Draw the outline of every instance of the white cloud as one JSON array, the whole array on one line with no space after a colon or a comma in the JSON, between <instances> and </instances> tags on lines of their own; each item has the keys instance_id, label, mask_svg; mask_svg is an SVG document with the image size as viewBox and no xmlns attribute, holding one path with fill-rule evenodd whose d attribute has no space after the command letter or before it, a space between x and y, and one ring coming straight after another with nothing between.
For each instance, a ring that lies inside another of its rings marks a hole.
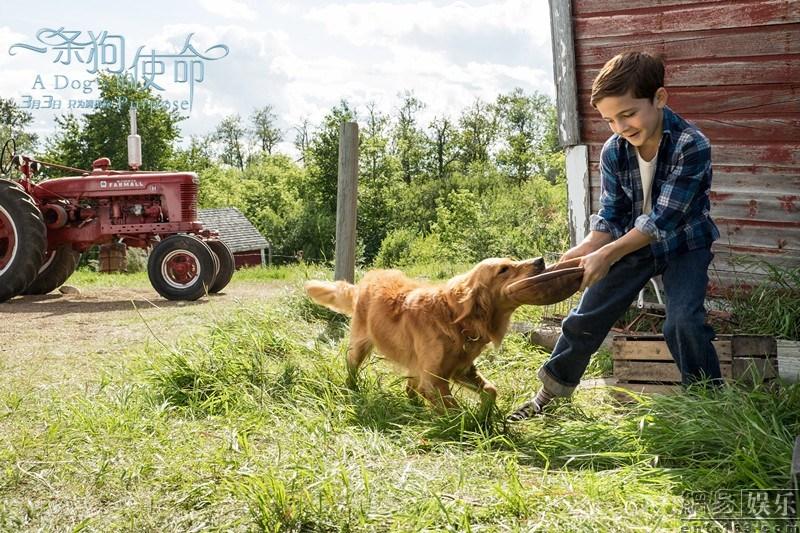
<instances>
[{"instance_id":1,"label":"white cloud","mask_svg":"<svg viewBox=\"0 0 800 533\"><path fill-rule=\"evenodd\" d=\"M482 5L473 5L460 1L438 7L430 2L407 2L396 4L384 2L332 4L311 10L306 14L307 18L320 24L331 34L338 36L360 46L390 45L399 41L408 35L416 33L434 36L438 34L458 32L466 34L490 31L496 31L529 34L539 43L547 42L549 35L548 3L543 0L506 0L502 2L492 2Z\"/></svg>"},{"instance_id":2,"label":"white cloud","mask_svg":"<svg viewBox=\"0 0 800 533\"><path fill-rule=\"evenodd\" d=\"M212 14L231 19L237 19L252 20L258 17L256 12L243 2L236 0L199 0L200 6Z\"/></svg>"},{"instance_id":3,"label":"white cloud","mask_svg":"<svg viewBox=\"0 0 800 533\"><path fill-rule=\"evenodd\" d=\"M199 11L190 25L177 16L166 17L160 25L147 24L137 13L124 21L139 28L132 40L159 52L177 52L183 47L187 34L194 33L192 43L201 53L213 45L226 44L231 52L223 59L205 62L205 81L195 84L193 109L188 119L179 124L184 136L210 133L224 116L238 112L246 122L254 108L272 104L288 142L294 137L291 129L306 117L315 125L343 98L363 112L365 105L373 100L380 111L391 114L400 102L397 94L408 89L428 105L419 117L424 124L435 115L456 117L478 97L488 102L516 87L554 95L549 47L549 19L546 0L500 0L495 3L429 0L399 2L343 0L338 4L310 1L256 3L251 0L199 0L208 11ZM0 79L0 95L6 97L29 93L36 74L41 73L49 91L56 73L78 79L91 78L83 66L53 64L53 54L42 55L26 51L10 58L7 47L16 42L34 42L33 35L24 36L0 26L0 61L4 75ZM171 61L160 80L167 91L159 94L171 100L188 98L188 84L173 83ZM36 124L52 124L53 111L35 111ZM233 23L220 23L220 9L228 16L241 16ZM57 93L64 98L80 98L66 90ZM259 14L262 22L253 23Z\"/></svg>"}]
</instances>

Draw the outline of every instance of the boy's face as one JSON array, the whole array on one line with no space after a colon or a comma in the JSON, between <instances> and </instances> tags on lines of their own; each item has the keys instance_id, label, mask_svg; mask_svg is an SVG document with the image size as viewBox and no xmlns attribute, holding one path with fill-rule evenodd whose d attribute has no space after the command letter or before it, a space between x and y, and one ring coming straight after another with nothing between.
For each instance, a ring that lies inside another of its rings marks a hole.
<instances>
[{"instance_id":1,"label":"boy's face","mask_svg":"<svg viewBox=\"0 0 800 533\"><path fill-rule=\"evenodd\" d=\"M660 141L663 118L663 109L666 104L667 98L667 91L663 87L658 89L652 101L646 98L634 98L631 91L622 96L608 96L596 102L596 107L613 132L620 135L633 145L639 148L644 147L657 148Z\"/></svg>"}]
</instances>

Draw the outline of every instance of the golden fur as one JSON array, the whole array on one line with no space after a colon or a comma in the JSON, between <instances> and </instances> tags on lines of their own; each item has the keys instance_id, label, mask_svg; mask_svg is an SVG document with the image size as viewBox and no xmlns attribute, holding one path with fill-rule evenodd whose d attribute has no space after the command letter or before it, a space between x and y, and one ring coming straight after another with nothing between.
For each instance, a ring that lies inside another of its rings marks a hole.
<instances>
[{"instance_id":1,"label":"golden fur","mask_svg":"<svg viewBox=\"0 0 800 533\"><path fill-rule=\"evenodd\" d=\"M373 348L377 349L382 355L405 370L409 395L419 394L436 405L456 406L449 387L451 379L479 393L485 402L493 402L496 396L496 388L477 371L474 361L489 342L499 346L507 330L511 314L520 305L506 295L505 288L512 283L543 272L545 264L541 258L524 261L494 258L484 260L468 272L455 277L443 284L433 285L410 279L398 270L376 270L369 272L356 286L342 281L332 282L310 281L304 286L308 295L318 303L338 312L352 316L350 339L347 359L350 385L354 386L358 369Z\"/></svg>"}]
</instances>

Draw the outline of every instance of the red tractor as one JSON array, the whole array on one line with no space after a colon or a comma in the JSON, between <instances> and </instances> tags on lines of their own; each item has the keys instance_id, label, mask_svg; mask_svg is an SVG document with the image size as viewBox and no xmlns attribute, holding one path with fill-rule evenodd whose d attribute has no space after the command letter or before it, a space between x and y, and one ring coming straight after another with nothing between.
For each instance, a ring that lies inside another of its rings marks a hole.
<instances>
[{"instance_id":1,"label":"red tractor","mask_svg":"<svg viewBox=\"0 0 800 533\"><path fill-rule=\"evenodd\" d=\"M20 294L45 294L61 286L77 268L81 253L95 245L122 243L128 246L152 249L148 262L148 275L154 289L165 298L173 300L195 300L208 293L218 292L230 282L235 267L233 255L215 232L204 228L197 218L198 176L190 172L139 172L141 148L135 130L135 111L132 115L132 134L129 138L129 161L132 171L111 171L109 158L97 158L90 172L41 162L17 153L13 139L5 143L0 154L0 172L9 177L11 169L19 169L21 177L17 182L0 178L0 303ZM43 166L49 166L83 173L78 176L34 182L34 177Z\"/></svg>"}]
</instances>

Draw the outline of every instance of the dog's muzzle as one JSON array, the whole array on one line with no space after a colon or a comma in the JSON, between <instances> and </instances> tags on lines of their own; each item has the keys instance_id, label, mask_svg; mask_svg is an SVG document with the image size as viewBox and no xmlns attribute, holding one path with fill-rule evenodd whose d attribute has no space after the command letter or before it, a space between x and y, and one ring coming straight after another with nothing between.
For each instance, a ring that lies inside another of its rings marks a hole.
<instances>
[{"instance_id":1,"label":"dog's muzzle","mask_svg":"<svg viewBox=\"0 0 800 533\"><path fill-rule=\"evenodd\" d=\"M581 258L577 258L547 267L543 273L517 281L509 285L505 291L507 297L517 304L538 305L548 305L557 303L567 298L579 290L582 282L584 269L578 266Z\"/></svg>"}]
</instances>

